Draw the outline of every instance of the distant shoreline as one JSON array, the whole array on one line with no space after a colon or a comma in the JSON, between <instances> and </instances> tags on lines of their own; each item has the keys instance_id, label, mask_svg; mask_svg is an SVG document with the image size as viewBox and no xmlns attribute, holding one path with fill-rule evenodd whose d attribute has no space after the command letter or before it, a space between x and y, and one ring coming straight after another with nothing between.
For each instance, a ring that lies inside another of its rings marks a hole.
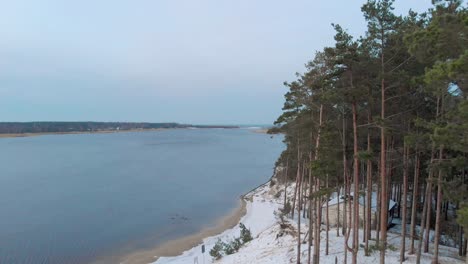
<instances>
[{"instance_id":1,"label":"distant shoreline","mask_svg":"<svg viewBox=\"0 0 468 264\"><path fill-rule=\"evenodd\" d=\"M119 130L110 130L88 131L83 131L61 132L51 132L29 133L8 133L0 134L0 138L8 138L29 137L39 136L50 135L63 135L84 134L103 134L114 133L135 132L142 132L157 131L175 129L181 129L179 128L157 128L153 129L141 129Z\"/></svg>"},{"instance_id":2,"label":"distant shoreline","mask_svg":"<svg viewBox=\"0 0 468 264\"><path fill-rule=\"evenodd\" d=\"M105 134L114 133L137 132L141 132L160 131L178 129L237 129L240 127L231 126L233 127L223 126L188 126L186 127L162 128L148 128L138 129L116 130L108 130L86 131L81 131L59 132L49 132L27 133L0 133L0 138L14 138L29 137L49 135L62 135L85 134Z\"/></svg>"},{"instance_id":3,"label":"distant shoreline","mask_svg":"<svg viewBox=\"0 0 468 264\"><path fill-rule=\"evenodd\" d=\"M263 134L268 134L268 130L270 129L257 129L255 130L254 130L251 132Z\"/></svg>"}]
</instances>

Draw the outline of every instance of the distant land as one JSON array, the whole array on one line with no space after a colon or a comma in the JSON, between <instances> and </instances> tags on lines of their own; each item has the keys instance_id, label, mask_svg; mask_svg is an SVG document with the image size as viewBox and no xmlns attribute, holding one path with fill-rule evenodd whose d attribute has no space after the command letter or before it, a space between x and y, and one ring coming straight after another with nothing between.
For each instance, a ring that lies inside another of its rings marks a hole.
<instances>
[{"instance_id":1,"label":"distant land","mask_svg":"<svg viewBox=\"0 0 468 264\"><path fill-rule=\"evenodd\" d=\"M104 133L109 132L132 131L181 128L227 128L225 129L239 128L238 126L222 125L196 125L173 123L170 122L166 123L131 122L93 122L89 121L83 122L64 122L46 121L44 122L0 122L0 136L26 136L44 134L57 134L80 133Z\"/></svg>"}]
</instances>

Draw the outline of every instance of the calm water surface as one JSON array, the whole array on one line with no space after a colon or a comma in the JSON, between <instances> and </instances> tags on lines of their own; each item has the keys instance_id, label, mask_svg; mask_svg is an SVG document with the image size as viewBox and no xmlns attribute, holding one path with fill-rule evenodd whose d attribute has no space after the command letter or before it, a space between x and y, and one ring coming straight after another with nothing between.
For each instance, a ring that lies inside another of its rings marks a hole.
<instances>
[{"instance_id":1,"label":"calm water surface","mask_svg":"<svg viewBox=\"0 0 468 264\"><path fill-rule=\"evenodd\" d=\"M21 138L0 138L0 264L41 264L88 263L100 256L128 252L150 246L193 233L211 224L237 206L239 195L264 182L271 176L274 164L283 148L282 137L255 133L242 129L202 129L198 130L172 130L152 132L101 134L57 135Z\"/></svg>"}]
</instances>

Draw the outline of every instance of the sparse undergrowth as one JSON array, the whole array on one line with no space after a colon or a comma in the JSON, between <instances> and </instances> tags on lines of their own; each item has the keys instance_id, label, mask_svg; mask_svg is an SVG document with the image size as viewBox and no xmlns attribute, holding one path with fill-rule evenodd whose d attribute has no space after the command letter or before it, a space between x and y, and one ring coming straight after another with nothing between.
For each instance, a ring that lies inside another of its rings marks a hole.
<instances>
[{"instance_id":1,"label":"sparse undergrowth","mask_svg":"<svg viewBox=\"0 0 468 264\"><path fill-rule=\"evenodd\" d=\"M215 243L214 247L210 250L209 254L215 259L217 260L221 258L225 255L230 255L235 253L245 244L252 240L253 240L250 229L246 228L246 226L242 223L239 224L240 230L240 236L228 242L225 242L220 239Z\"/></svg>"}]
</instances>

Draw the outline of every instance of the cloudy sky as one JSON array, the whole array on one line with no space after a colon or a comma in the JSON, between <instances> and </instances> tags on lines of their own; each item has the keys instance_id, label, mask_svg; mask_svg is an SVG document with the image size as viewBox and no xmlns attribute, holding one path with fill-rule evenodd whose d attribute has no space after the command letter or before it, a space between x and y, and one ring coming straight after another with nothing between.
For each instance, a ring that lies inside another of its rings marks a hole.
<instances>
[{"instance_id":1,"label":"cloudy sky","mask_svg":"<svg viewBox=\"0 0 468 264\"><path fill-rule=\"evenodd\" d=\"M303 71L304 65L316 51L333 44L333 32L330 23L339 23L356 37L365 33L365 23L360 11L363 0L115 0L87 0L73 1L51 0L0 1L0 121L138 121L159 122L170 121L199 124L271 124L281 112L285 90L282 83L294 79L294 73ZM421 13L431 7L430 0L397 0L395 4L397 14L407 13L410 8Z\"/></svg>"}]
</instances>

